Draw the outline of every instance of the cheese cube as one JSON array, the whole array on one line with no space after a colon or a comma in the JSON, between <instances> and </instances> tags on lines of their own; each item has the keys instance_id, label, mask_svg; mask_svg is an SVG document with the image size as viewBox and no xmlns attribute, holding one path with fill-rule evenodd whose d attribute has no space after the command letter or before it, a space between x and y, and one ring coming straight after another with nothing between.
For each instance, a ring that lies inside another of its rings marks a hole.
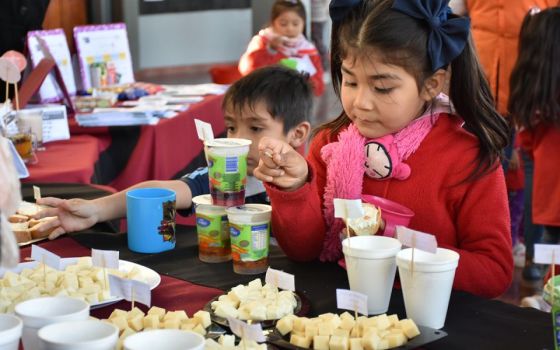
<instances>
[{"instance_id":1,"label":"cheese cube","mask_svg":"<svg viewBox=\"0 0 560 350\"><path fill-rule=\"evenodd\" d=\"M329 344L329 349L332 350L348 350L349 344L348 338L346 337L342 337L334 335L330 337Z\"/></svg>"},{"instance_id":2,"label":"cheese cube","mask_svg":"<svg viewBox=\"0 0 560 350\"><path fill-rule=\"evenodd\" d=\"M313 326L309 324L308 324L305 329L304 335L307 337L311 337L312 338L317 335L319 330L317 326Z\"/></svg>"},{"instance_id":3,"label":"cheese cube","mask_svg":"<svg viewBox=\"0 0 560 350\"><path fill-rule=\"evenodd\" d=\"M111 319L115 317L122 316L120 317L128 318L128 312L120 309L115 309L111 314L109 317L109 319Z\"/></svg>"},{"instance_id":4,"label":"cheese cube","mask_svg":"<svg viewBox=\"0 0 560 350\"><path fill-rule=\"evenodd\" d=\"M366 334L362 339L362 345L365 350L378 350L379 348L379 344L381 340L379 336L378 335L373 333L369 333L366 337Z\"/></svg>"},{"instance_id":5,"label":"cheese cube","mask_svg":"<svg viewBox=\"0 0 560 350\"><path fill-rule=\"evenodd\" d=\"M158 329L159 327L159 315L155 313L151 314L150 315L148 311L148 315L144 317L143 322L144 328L149 328Z\"/></svg>"},{"instance_id":6,"label":"cheese cube","mask_svg":"<svg viewBox=\"0 0 560 350\"><path fill-rule=\"evenodd\" d=\"M156 306L152 306L148 311L147 315L157 315L159 320L161 321L165 315L166 314L166 310L162 308L160 308Z\"/></svg>"},{"instance_id":7,"label":"cheese cube","mask_svg":"<svg viewBox=\"0 0 560 350\"><path fill-rule=\"evenodd\" d=\"M128 312L128 317L129 319L139 315L143 317L145 316L145 314L142 310L137 307L134 307L133 309Z\"/></svg>"},{"instance_id":8,"label":"cheese cube","mask_svg":"<svg viewBox=\"0 0 560 350\"><path fill-rule=\"evenodd\" d=\"M360 338L351 338L350 340L349 338L350 346L350 350L363 350L362 341L362 339Z\"/></svg>"},{"instance_id":9,"label":"cheese cube","mask_svg":"<svg viewBox=\"0 0 560 350\"><path fill-rule=\"evenodd\" d=\"M406 336L402 333L390 333L384 338L388 343L389 348L398 347L402 345L406 344L407 340Z\"/></svg>"},{"instance_id":10,"label":"cheese cube","mask_svg":"<svg viewBox=\"0 0 560 350\"><path fill-rule=\"evenodd\" d=\"M121 316L119 316L112 318L110 321L121 331L128 327L128 322L126 318Z\"/></svg>"},{"instance_id":11,"label":"cheese cube","mask_svg":"<svg viewBox=\"0 0 560 350\"><path fill-rule=\"evenodd\" d=\"M290 343L296 346L298 346L304 348L309 348L311 344L312 338L308 338L308 337L297 335L292 333L290 339Z\"/></svg>"},{"instance_id":12,"label":"cheese cube","mask_svg":"<svg viewBox=\"0 0 560 350\"><path fill-rule=\"evenodd\" d=\"M339 326L339 328L347 330L349 330L349 331L353 328L356 323L354 319L352 318L341 318L341 322Z\"/></svg>"},{"instance_id":13,"label":"cheese cube","mask_svg":"<svg viewBox=\"0 0 560 350\"><path fill-rule=\"evenodd\" d=\"M334 330L332 335L337 336L349 338L350 336L350 331L345 329L338 328Z\"/></svg>"},{"instance_id":14,"label":"cheese cube","mask_svg":"<svg viewBox=\"0 0 560 350\"><path fill-rule=\"evenodd\" d=\"M319 336L321 335L317 335L313 337L313 349L316 350L329 350L329 343L330 337L325 335Z\"/></svg>"},{"instance_id":15,"label":"cheese cube","mask_svg":"<svg viewBox=\"0 0 560 350\"><path fill-rule=\"evenodd\" d=\"M303 333L305 332L305 328L307 324L309 321L309 319L305 317L298 317L293 320L293 330L296 331Z\"/></svg>"},{"instance_id":16,"label":"cheese cube","mask_svg":"<svg viewBox=\"0 0 560 350\"><path fill-rule=\"evenodd\" d=\"M396 314L391 314L393 315L389 315L388 318L391 323L391 326L394 327L399 323L398 315Z\"/></svg>"},{"instance_id":17,"label":"cheese cube","mask_svg":"<svg viewBox=\"0 0 560 350\"><path fill-rule=\"evenodd\" d=\"M321 322L318 327L319 328L319 332L318 335L332 335L334 331L334 328L331 323Z\"/></svg>"},{"instance_id":18,"label":"cheese cube","mask_svg":"<svg viewBox=\"0 0 560 350\"><path fill-rule=\"evenodd\" d=\"M420 334L420 332L413 320L409 319L404 319L399 321L399 325L408 339L410 339Z\"/></svg>"},{"instance_id":19,"label":"cheese cube","mask_svg":"<svg viewBox=\"0 0 560 350\"><path fill-rule=\"evenodd\" d=\"M236 318L238 314L238 310L235 308L230 304L224 303L220 303L218 306L214 311L217 316L225 318L229 317Z\"/></svg>"},{"instance_id":20,"label":"cheese cube","mask_svg":"<svg viewBox=\"0 0 560 350\"><path fill-rule=\"evenodd\" d=\"M181 325L181 323L179 319L177 318L170 318L166 320L164 320L163 324L163 328L168 329L179 329Z\"/></svg>"},{"instance_id":21,"label":"cheese cube","mask_svg":"<svg viewBox=\"0 0 560 350\"><path fill-rule=\"evenodd\" d=\"M182 321L184 319L188 319L188 317L185 311L183 310L179 310L181 311L168 311L165 315L163 319L165 321L169 319L177 319L180 321Z\"/></svg>"},{"instance_id":22,"label":"cheese cube","mask_svg":"<svg viewBox=\"0 0 560 350\"><path fill-rule=\"evenodd\" d=\"M203 336L207 335L206 334L206 330L201 326L203 325L199 324L193 328L192 331L198 333Z\"/></svg>"},{"instance_id":23,"label":"cheese cube","mask_svg":"<svg viewBox=\"0 0 560 350\"><path fill-rule=\"evenodd\" d=\"M248 288L251 289L258 289L258 290L262 289L262 283L260 279L258 278L248 283Z\"/></svg>"},{"instance_id":24,"label":"cheese cube","mask_svg":"<svg viewBox=\"0 0 560 350\"><path fill-rule=\"evenodd\" d=\"M130 328L125 328L122 332L119 338L123 340L129 336L135 334L136 332Z\"/></svg>"},{"instance_id":25,"label":"cheese cube","mask_svg":"<svg viewBox=\"0 0 560 350\"><path fill-rule=\"evenodd\" d=\"M360 327L356 325L356 326L353 327L350 333L350 337L353 338L361 338L362 336L362 331L361 327Z\"/></svg>"},{"instance_id":26,"label":"cheese cube","mask_svg":"<svg viewBox=\"0 0 560 350\"><path fill-rule=\"evenodd\" d=\"M144 327L144 316L140 314L136 314L136 315L128 319L128 324L130 328L137 332L141 331Z\"/></svg>"},{"instance_id":27,"label":"cheese cube","mask_svg":"<svg viewBox=\"0 0 560 350\"><path fill-rule=\"evenodd\" d=\"M198 325L199 323L198 319L194 318L190 318L192 319L188 319L182 320L181 324L184 325L188 325L189 329L192 329Z\"/></svg>"},{"instance_id":28,"label":"cheese cube","mask_svg":"<svg viewBox=\"0 0 560 350\"><path fill-rule=\"evenodd\" d=\"M193 316L193 318L197 319L200 325L201 323L202 327L207 328L211 325L211 320L210 313L206 311L200 310L201 311L197 311Z\"/></svg>"},{"instance_id":29,"label":"cheese cube","mask_svg":"<svg viewBox=\"0 0 560 350\"><path fill-rule=\"evenodd\" d=\"M254 304L254 306L250 311L250 316L252 320L259 321L266 320L267 318L267 310L265 305L261 304Z\"/></svg>"},{"instance_id":30,"label":"cheese cube","mask_svg":"<svg viewBox=\"0 0 560 350\"><path fill-rule=\"evenodd\" d=\"M377 325L376 327L381 330L383 330L388 328L391 326L391 322L387 316L386 314L381 314L383 315L376 316L377 320Z\"/></svg>"},{"instance_id":31,"label":"cheese cube","mask_svg":"<svg viewBox=\"0 0 560 350\"><path fill-rule=\"evenodd\" d=\"M180 328L182 330L192 331L196 325L191 323L181 323Z\"/></svg>"},{"instance_id":32,"label":"cheese cube","mask_svg":"<svg viewBox=\"0 0 560 350\"><path fill-rule=\"evenodd\" d=\"M235 345L235 336L231 335L221 335L219 338L218 343L225 347L234 347Z\"/></svg>"},{"instance_id":33,"label":"cheese cube","mask_svg":"<svg viewBox=\"0 0 560 350\"><path fill-rule=\"evenodd\" d=\"M276 324L276 328L283 336L292 331L293 327L293 324L295 316L291 315L287 315L289 316L285 316L279 320Z\"/></svg>"}]
</instances>

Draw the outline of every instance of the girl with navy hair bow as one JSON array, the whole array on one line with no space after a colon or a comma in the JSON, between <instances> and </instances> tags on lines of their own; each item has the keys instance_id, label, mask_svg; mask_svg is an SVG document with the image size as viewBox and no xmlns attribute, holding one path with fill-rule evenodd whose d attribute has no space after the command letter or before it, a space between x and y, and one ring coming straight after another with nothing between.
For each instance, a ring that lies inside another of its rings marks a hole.
<instances>
[{"instance_id":1,"label":"girl with navy hair bow","mask_svg":"<svg viewBox=\"0 0 560 350\"><path fill-rule=\"evenodd\" d=\"M457 251L460 255L453 288L486 297L496 297L505 291L511 282L513 269L507 195L499 157L508 139L508 125L494 108L489 87L472 46L469 19L452 15L446 0L333 0L330 7L332 21L331 58L333 82L344 108L338 118L318 128L306 160L285 143L263 137L259 145L262 155L255 175L265 182L273 208L272 224L279 244L288 256L296 260L336 261L342 257L340 235L344 222L334 218L333 198L359 199L364 194L382 197L410 208L415 214L410 223L410 228L435 235L439 246ZM382 210L382 234L392 234L383 229L392 225ZM443 94L450 68L449 97Z\"/></svg>"}]
</instances>

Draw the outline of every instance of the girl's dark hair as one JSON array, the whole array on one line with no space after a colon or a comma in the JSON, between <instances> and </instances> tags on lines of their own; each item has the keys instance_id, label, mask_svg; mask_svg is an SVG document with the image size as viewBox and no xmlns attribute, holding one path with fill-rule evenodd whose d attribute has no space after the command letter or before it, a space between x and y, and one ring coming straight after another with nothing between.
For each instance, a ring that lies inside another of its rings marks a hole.
<instances>
[{"instance_id":1,"label":"girl's dark hair","mask_svg":"<svg viewBox=\"0 0 560 350\"><path fill-rule=\"evenodd\" d=\"M308 80L308 75L299 72L279 65L260 67L238 80L227 90L222 103L222 111L231 108L236 113L240 113L247 106L252 109L258 102L263 102L272 117L283 122L283 130L285 134L302 122L309 121L312 110L313 100L312 88Z\"/></svg>"},{"instance_id":2,"label":"girl's dark hair","mask_svg":"<svg viewBox=\"0 0 560 350\"><path fill-rule=\"evenodd\" d=\"M272 7L271 12L270 22L272 22L283 13L287 11L295 11L303 20L306 24L306 13L305 8L303 4L300 0L276 0Z\"/></svg>"},{"instance_id":3,"label":"girl's dark hair","mask_svg":"<svg viewBox=\"0 0 560 350\"><path fill-rule=\"evenodd\" d=\"M560 125L560 6L547 9L535 14L530 13L526 15L522 24L519 38L518 57L510 78L510 93L508 108L516 126L531 129L539 123L544 123Z\"/></svg>"},{"instance_id":4,"label":"girl's dark hair","mask_svg":"<svg viewBox=\"0 0 560 350\"><path fill-rule=\"evenodd\" d=\"M428 23L391 9L394 0L364 0L349 12L342 21L333 24L331 40L331 71L333 84L336 93L339 97L342 78L341 67L343 59L349 56L356 57L366 57L374 51L381 54L384 62L400 66L415 78L419 92L424 85L425 80L433 74L430 59L427 51L430 28ZM477 137L480 144L476 166L466 179L474 179L487 173L496 167L502 151L508 141L508 126L504 118L499 115L494 106L490 88L476 55L470 37L462 53L451 62L450 98L457 112L464 120L464 128ZM320 130L328 129L332 137L351 122L343 110L339 117L315 130L314 135Z\"/></svg>"}]
</instances>

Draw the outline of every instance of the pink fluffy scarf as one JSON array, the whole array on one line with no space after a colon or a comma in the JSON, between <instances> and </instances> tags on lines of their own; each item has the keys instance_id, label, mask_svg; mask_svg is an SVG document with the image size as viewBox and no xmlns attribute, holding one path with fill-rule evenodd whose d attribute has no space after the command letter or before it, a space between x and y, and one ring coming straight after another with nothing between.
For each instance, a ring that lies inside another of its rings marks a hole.
<instances>
[{"instance_id":1,"label":"pink fluffy scarf","mask_svg":"<svg viewBox=\"0 0 560 350\"><path fill-rule=\"evenodd\" d=\"M363 182L365 170L364 166L366 158L364 147L366 143L371 141L362 136L354 124L350 124L348 128L339 134L338 141L327 144L321 150L321 155L326 164L327 175L324 196L324 215L327 231L320 257L321 261L335 261L342 257L340 233L344 228L344 222L340 219L334 217L333 198L360 199L362 194ZM430 131L441 113L450 113L451 109L447 96L441 94L430 108L421 116L413 121L406 127L393 135L391 139L392 145L396 150L397 161L402 162L415 152L423 140Z\"/></svg>"}]
</instances>

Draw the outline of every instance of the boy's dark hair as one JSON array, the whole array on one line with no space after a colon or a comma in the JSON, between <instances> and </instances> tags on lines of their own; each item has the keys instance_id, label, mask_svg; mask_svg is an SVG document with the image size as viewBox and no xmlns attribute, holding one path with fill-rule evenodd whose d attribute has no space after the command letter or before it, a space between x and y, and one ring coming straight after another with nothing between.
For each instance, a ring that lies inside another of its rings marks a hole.
<instances>
[{"instance_id":1,"label":"boy's dark hair","mask_svg":"<svg viewBox=\"0 0 560 350\"><path fill-rule=\"evenodd\" d=\"M516 126L531 129L539 123L544 123L560 125L560 6L547 9L535 14L527 13L522 24L519 38L518 57L510 78L510 93L508 107Z\"/></svg>"},{"instance_id":2,"label":"boy's dark hair","mask_svg":"<svg viewBox=\"0 0 560 350\"><path fill-rule=\"evenodd\" d=\"M287 11L293 11L297 13L302 19L306 24L306 13L305 8L303 4L300 0L276 0L271 9L271 14L270 21L272 22L283 13Z\"/></svg>"},{"instance_id":3,"label":"boy's dark hair","mask_svg":"<svg viewBox=\"0 0 560 350\"><path fill-rule=\"evenodd\" d=\"M276 65L258 68L235 82L226 92L222 105L223 110L230 106L237 113L247 106L253 110L256 103L262 102L267 106L267 110L273 118L282 120L284 133L288 132L300 123L309 120L312 109L313 101L312 89L308 81L308 76L292 69Z\"/></svg>"},{"instance_id":4,"label":"boy's dark hair","mask_svg":"<svg viewBox=\"0 0 560 350\"><path fill-rule=\"evenodd\" d=\"M424 85L424 81L434 73L428 53L428 37L430 33L430 26L426 21L417 19L391 8L394 0L364 0L357 5L340 21L333 23L331 42L331 73L335 91L340 97L340 86L342 79L341 67L343 59L350 55L356 57L367 57L374 51L382 55L385 62L402 67L415 78L419 91ZM462 53L451 62L450 98L455 109L465 122L464 127L478 138L480 145L475 168L466 179L473 179L483 175L494 169L499 164L497 160L501 157L501 152L508 142L508 127L503 117L499 115L494 106L490 88L480 65L469 37ZM324 129L329 129L331 134L335 134L351 122L344 112L337 119L321 126L314 133ZM450 15L451 19L456 15Z\"/></svg>"}]
</instances>

